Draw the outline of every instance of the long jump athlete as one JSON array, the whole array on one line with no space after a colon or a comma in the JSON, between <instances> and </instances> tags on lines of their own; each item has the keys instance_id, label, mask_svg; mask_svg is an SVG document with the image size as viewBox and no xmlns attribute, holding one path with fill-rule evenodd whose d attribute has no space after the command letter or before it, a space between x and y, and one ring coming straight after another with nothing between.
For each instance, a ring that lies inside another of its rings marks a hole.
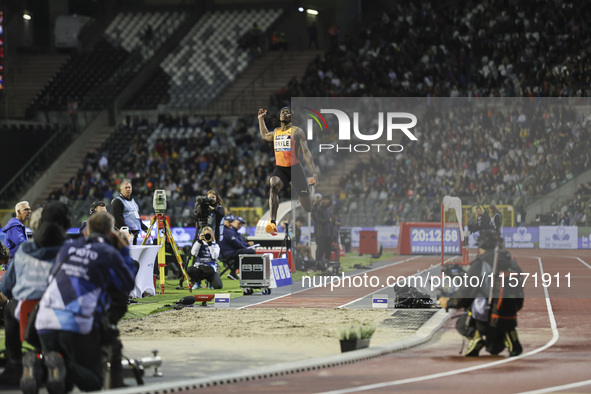
<instances>
[{"instance_id":1,"label":"long jump athlete","mask_svg":"<svg viewBox=\"0 0 591 394\"><path fill-rule=\"evenodd\" d=\"M264 230L269 233L273 234L277 233L276 219L279 202L279 193L283 187L291 182L301 204L306 212L310 212L312 208L312 199L314 192L309 189L318 185L318 178L310 151L309 151L303 130L296 126L292 126L292 111L288 106L280 109L279 118L281 126L271 131L267 129L264 119L267 113L266 109L259 109L258 113L259 125L261 136L265 141L273 141L276 164L269 181L270 185L270 195L269 200L271 220ZM310 185L300 163L301 158L312 172L313 178Z\"/></svg>"}]
</instances>

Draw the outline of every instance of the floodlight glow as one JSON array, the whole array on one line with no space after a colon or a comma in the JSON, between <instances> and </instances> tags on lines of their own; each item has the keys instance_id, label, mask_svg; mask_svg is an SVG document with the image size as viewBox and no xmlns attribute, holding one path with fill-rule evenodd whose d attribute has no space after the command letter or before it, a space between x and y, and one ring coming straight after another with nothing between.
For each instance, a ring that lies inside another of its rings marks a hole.
<instances>
[{"instance_id":1,"label":"floodlight glow","mask_svg":"<svg viewBox=\"0 0 591 394\"><path fill-rule=\"evenodd\" d=\"M23 19L29 21L27 20L31 20L31 15L26 12L24 12L23 15Z\"/></svg>"},{"instance_id":2,"label":"floodlight glow","mask_svg":"<svg viewBox=\"0 0 591 394\"><path fill-rule=\"evenodd\" d=\"M304 12L304 8L303 7L299 7L298 10L300 12Z\"/></svg>"},{"instance_id":3,"label":"floodlight glow","mask_svg":"<svg viewBox=\"0 0 591 394\"><path fill-rule=\"evenodd\" d=\"M318 11L313 9L307 9L306 12L311 15L318 15Z\"/></svg>"}]
</instances>

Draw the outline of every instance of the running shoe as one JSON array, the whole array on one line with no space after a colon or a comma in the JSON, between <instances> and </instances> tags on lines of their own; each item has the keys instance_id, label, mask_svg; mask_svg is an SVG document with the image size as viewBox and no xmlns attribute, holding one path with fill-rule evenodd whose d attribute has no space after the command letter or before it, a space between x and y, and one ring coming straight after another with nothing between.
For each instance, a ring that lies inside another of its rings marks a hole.
<instances>
[{"instance_id":1,"label":"running shoe","mask_svg":"<svg viewBox=\"0 0 591 394\"><path fill-rule=\"evenodd\" d=\"M521 354L523 350L518 338L517 331L513 330L508 332L505 335L505 345L508 350L509 350L510 357L517 356Z\"/></svg>"},{"instance_id":2,"label":"running shoe","mask_svg":"<svg viewBox=\"0 0 591 394\"><path fill-rule=\"evenodd\" d=\"M192 287L192 290L196 290L200 288L200 287L199 283L195 283Z\"/></svg>"},{"instance_id":3,"label":"running shoe","mask_svg":"<svg viewBox=\"0 0 591 394\"><path fill-rule=\"evenodd\" d=\"M265 230L266 232L273 235L276 235L278 230L277 231L277 227L275 223L270 222L266 225Z\"/></svg>"},{"instance_id":4,"label":"running shoe","mask_svg":"<svg viewBox=\"0 0 591 394\"><path fill-rule=\"evenodd\" d=\"M479 355L479 351L484 347L485 343L484 339L481 336L478 330L477 330L474 335L471 339L468 345L465 355L467 357L476 357Z\"/></svg>"},{"instance_id":5,"label":"running shoe","mask_svg":"<svg viewBox=\"0 0 591 394\"><path fill-rule=\"evenodd\" d=\"M227 275L227 278L231 280L236 280L240 279L235 275L237 274L233 274L231 273Z\"/></svg>"}]
</instances>

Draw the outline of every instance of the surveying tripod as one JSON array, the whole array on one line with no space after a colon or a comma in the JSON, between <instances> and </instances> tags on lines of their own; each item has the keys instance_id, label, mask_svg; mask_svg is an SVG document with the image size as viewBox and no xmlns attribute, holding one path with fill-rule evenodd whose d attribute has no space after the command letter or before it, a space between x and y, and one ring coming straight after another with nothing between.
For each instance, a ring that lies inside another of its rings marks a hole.
<instances>
[{"instance_id":1,"label":"surveying tripod","mask_svg":"<svg viewBox=\"0 0 591 394\"><path fill-rule=\"evenodd\" d=\"M158 263L160 278L161 295L164 293L166 258L165 249L165 243L169 241L181 271L186 281L188 290L192 293L192 286L185 270L183 267L183 263L179 253L178 248L172 236L170 227L165 217L164 212L159 212L157 211L155 215L151 220L147 234L141 245L145 245L149 234L151 233L154 223L158 222L157 231L157 244L162 247L158 250Z\"/></svg>"}]
</instances>

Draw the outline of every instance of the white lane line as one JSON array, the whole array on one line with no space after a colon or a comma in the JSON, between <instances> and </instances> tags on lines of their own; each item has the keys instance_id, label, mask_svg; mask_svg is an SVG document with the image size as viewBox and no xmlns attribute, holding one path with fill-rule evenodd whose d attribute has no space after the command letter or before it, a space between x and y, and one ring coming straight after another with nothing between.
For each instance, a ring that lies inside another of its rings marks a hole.
<instances>
[{"instance_id":1,"label":"white lane line","mask_svg":"<svg viewBox=\"0 0 591 394\"><path fill-rule=\"evenodd\" d=\"M591 265L590 265L580 258L578 257L576 257L577 261L578 259L579 261L590 269L591 269Z\"/></svg>"},{"instance_id":2,"label":"white lane line","mask_svg":"<svg viewBox=\"0 0 591 394\"><path fill-rule=\"evenodd\" d=\"M522 394L535 394L552 392L572 389L575 388L591 385L591 380L585 380L587 381L582 381L563 385L557 386L549 387L542 389L525 392L520 393Z\"/></svg>"},{"instance_id":3,"label":"white lane line","mask_svg":"<svg viewBox=\"0 0 591 394\"><path fill-rule=\"evenodd\" d=\"M263 301L251 304L246 305L238 308L235 309L238 310L253 306L276 300L287 296L301 292L307 290L305 289L292 293L288 293L274 298L267 299Z\"/></svg>"},{"instance_id":4,"label":"white lane line","mask_svg":"<svg viewBox=\"0 0 591 394\"><path fill-rule=\"evenodd\" d=\"M534 350L517 356L475 366L439 373L416 377L374 384L355 387L325 392L324 394L335 394L365 391L400 385L404 384L413 383L456 375L464 373L497 366L522 359L534 355L543 351L554 345L558 341L559 335L547 288L544 286L544 290L548 315L552 332L552 338L545 345ZM538 259L541 274L544 274L541 257L532 257Z\"/></svg>"},{"instance_id":5,"label":"white lane line","mask_svg":"<svg viewBox=\"0 0 591 394\"><path fill-rule=\"evenodd\" d=\"M584 381L576 382L557 386L549 387L531 391L521 393L523 394L535 394L552 392L559 391L567 390L580 387L591 385L591 380ZM575 258L590 269L591 269L591 265L590 265L580 258L578 257L570 256L568 257Z\"/></svg>"},{"instance_id":6,"label":"white lane line","mask_svg":"<svg viewBox=\"0 0 591 394\"><path fill-rule=\"evenodd\" d=\"M310 288L306 288L279 296L255 303L246 305L235 309L237 310L244 309L253 306L262 304L279 299L284 297L303 292L308 290L315 289L314 287ZM381 267L375 268L371 270L365 272L365 273L397 265L404 262L412 260L419 257L424 257L422 256L414 256L412 257L401 261L395 262L392 264ZM355 275L360 275L359 273Z\"/></svg>"}]
</instances>

